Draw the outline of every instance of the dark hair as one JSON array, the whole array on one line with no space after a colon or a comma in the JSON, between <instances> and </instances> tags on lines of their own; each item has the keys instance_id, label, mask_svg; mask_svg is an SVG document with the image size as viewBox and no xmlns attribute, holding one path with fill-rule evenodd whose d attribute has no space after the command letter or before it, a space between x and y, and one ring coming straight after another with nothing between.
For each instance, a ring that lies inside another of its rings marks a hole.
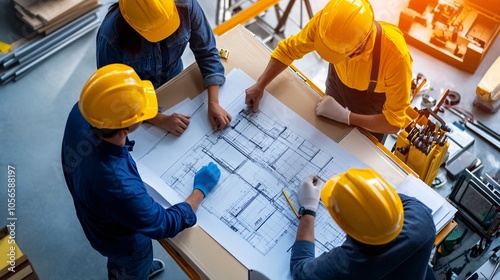
<instances>
[{"instance_id":1,"label":"dark hair","mask_svg":"<svg viewBox=\"0 0 500 280\"><path fill-rule=\"evenodd\" d=\"M135 55L139 53L143 45L143 41L144 39L137 31L132 28L124 18L120 11L115 22L117 31L117 43L121 49L128 51L133 55ZM111 5L108 10L108 15L116 9L120 9L117 1Z\"/></svg>"},{"instance_id":2,"label":"dark hair","mask_svg":"<svg viewBox=\"0 0 500 280\"><path fill-rule=\"evenodd\" d=\"M102 138L110 138L116 135L121 129L100 129L92 126L91 128L92 132L93 132Z\"/></svg>"}]
</instances>

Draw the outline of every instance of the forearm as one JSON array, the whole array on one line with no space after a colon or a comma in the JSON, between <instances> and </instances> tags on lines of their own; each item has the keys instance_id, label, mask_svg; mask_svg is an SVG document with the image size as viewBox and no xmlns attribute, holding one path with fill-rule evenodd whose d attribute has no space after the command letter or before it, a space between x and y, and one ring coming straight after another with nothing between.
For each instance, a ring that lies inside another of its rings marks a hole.
<instances>
[{"instance_id":1,"label":"forearm","mask_svg":"<svg viewBox=\"0 0 500 280\"><path fill-rule=\"evenodd\" d=\"M354 125L368 130L372 132L387 134L393 134L399 132L400 128L392 125L388 122L383 114L371 115L366 115L358 114L351 112L349 117L350 125Z\"/></svg>"},{"instance_id":2,"label":"forearm","mask_svg":"<svg viewBox=\"0 0 500 280\"><path fill-rule=\"evenodd\" d=\"M198 189L194 189L192 193L186 198L185 202L189 204L192 208L194 212L196 212L199 205L203 199L204 198L204 194Z\"/></svg>"},{"instance_id":3,"label":"forearm","mask_svg":"<svg viewBox=\"0 0 500 280\"><path fill-rule=\"evenodd\" d=\"M212 85L207 87L208 95L208 100L209 104L219 104L219 100L218 96L219 92L219 85Z\"/></svg>"},{"instance_id":4,"label":"forearm","mask_svg":"<svg viewBox=\"0 0 500 280\"><path fill-rule=\"evenodd\" d=\"M287 65L284 64L278 60L273 58L271 58L266 68L259 78L258 77L257 83L261 89L263 89L277 76L287 68Z\"/></svg>"},{"instance_id":5,"label":"forearm","mask_svg":"<svg viewBox=\"0 0 500 280\"><path fill-rule=\"evenodd\" d=\"M302 240L307 241L314 242L314 227L315 217L314 217L310 215L303 215L300 220L298 229L297 231L296 240Z\"/></svg>"},{"instance_id":6,"label":"forearm","mask_svg":"<svg viewBox=\"0 0 500 280\"><path fill-rule=\"evenodd\" d=\"M166 120L167 116L161 113L159 113L153 118L146 121L152 124L157 126L161 126L162 123Z\"/></svg>"}]
</instances>

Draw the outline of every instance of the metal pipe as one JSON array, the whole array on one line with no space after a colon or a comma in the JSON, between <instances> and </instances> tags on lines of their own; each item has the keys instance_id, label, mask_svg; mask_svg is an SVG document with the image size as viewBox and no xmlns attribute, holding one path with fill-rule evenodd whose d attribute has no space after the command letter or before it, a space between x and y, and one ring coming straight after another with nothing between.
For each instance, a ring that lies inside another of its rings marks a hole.
<instances>
[{"instance_id":1,"label":"metal pipe","mask_svg":"<svg viewBox=\"0 0 500 280\"><path fill-rule=\"evenodd\" d=\"M50 38L42 43L38 48L41 49L49 49L68 36L70 36L76 32L83 28L91 22L93 18L87 18L83 21L81 21L77 24L68 28L66 28L59 34ZM34 57L38 56L38 50L35 50L17 57L17 61L22 64ZM96 16L94 20L98 17Z\"/></svg>"},{"instance_id":2,"label":"metal pipe","mask_svg":"<svg viewBox=\"0 0 500 280\"><path fill-rule=\"evenodd\" d=\"M57 29L53 32L41 38L42 39L38 42L32 42L34 43L27 46L27 47L22 49L22 51L18 52L16 52L16 56L21 56L24 54L23 53L31 51L32 48L36 48L38 45L43 43L43 41L47 40L65 31L66 29L74 27L76 25L82 25L79 23L86 22L90 22L91 17L92 18L96 18L97 17L96 13L88 13L78 18L77 18L63 26Z\"/></svg>"},{"instance_id":3,"label":"metal pipe","mask_svg":"<svg viewBox=\"0 0 500 280\"><path fill-rule=\"evenodd\" d=\"M18 80L27 73L29 69L42 61L57 51L61 49L67 45L73 42L87 33L99 26L100 22L96 17L93 22L82 28L76 32L60 41L59 43L54 45L53 48L37 53L37 56L33 57L30 61L26 61L27 64L20 64L6 72L0 77L0 81L4 84L14 79Z\"/></svg>"},{"instance_id":4,"label":"metal pipe","mask_svg":"<svg viewBox=\"0 0 500 280\"><path fill-rule=\"evenodd\" d=\"M11 59L15 56L15 54L21 51L25 48L29 46L30 44L34 43L43 38L43 36L41 35L37 35L37 36L22 44L21 45L3 56L0 57L0 65L3 66L4 62Z\"/></svg>"},{"instance_id":5,"label":"metal pipe","mask_svg":"<svg viewBox=\"0 0 500 280\"><path fill-rule=\"evenodd\" d=\"M92 30L99 26L99 22L98 20L87 26L63 40L53 48L47 51L40 53L40 56L35 57L24 66L19 69L20 70L15 71L15 77L19 77L25 74L29 69L57 51L61 49L87 33Z\"/></svg>"},{"instance_id":6,"label":"metal pipe","mask_svg":"<svg viewBox=\"0 0 500 280\"><path fill-rule=\"evenodd\" d=\"M31 56L38 51L34 48L42 48L46 47L51 44L56 40L60 40L60 37L65 36L74 31L77 30L83 26L96 19L97 17L96 13L90 13L92 14L87 14L61 27L52 33L40 38L33 42L30 41L26 46L16 50L9 56L8 60L4 58L3 66L6 68L10 67L20 60L23 57L27 56Z\"/></svg>"}]
</instances>

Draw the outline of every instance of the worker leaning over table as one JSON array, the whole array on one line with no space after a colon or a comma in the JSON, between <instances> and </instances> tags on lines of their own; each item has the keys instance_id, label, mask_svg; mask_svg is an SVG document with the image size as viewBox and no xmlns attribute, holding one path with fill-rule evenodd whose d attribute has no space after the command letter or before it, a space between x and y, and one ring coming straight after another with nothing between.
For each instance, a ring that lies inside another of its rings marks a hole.
<instances>
[{"instance_id":1,"label":"worker leaning over table","mask_svg":"<svg viewBox=\"0 0 500 280\"><path fill-rule=\"evenodd\" d=\"M255 84L246 90L246 104L256 112L266 86L295 60L301 58L309 52L316 51L322 58L330 63L326 83L326 96L317 104L316 113L339 122L362 127L373 133L383 143L387 134L397 133L403 126L406 118L406 109L410 103L410 92L412 75L411 68L412 59L401 31L392 24L375 21L371 5L365 0L330 0L306 25L300 32L281 41L272 53L268 65Z\"/></svg>"},{"instance_id":2,"label":"worker leaning over table","mask_svg":"<svg viewBox=\"0 0 500 280\"><path fill-rule=\"evenodd\" d=\"M99 69L91 76L83 88L79 100L72 109L67 120L62 146L62 163L65 180L73 199L77 215L85 234L93 248L107 258L108 279L147 279L164 270L164 262L154 259L151 239L160 239L174 236L186 228L193 226L196 222L195 212L203 199L216 185L220 177L220 170L212 162L195 173L193 191L184 202L176 204L166 209L152 199L147 192L136 165L129 152L134 147L134 142L129 140L128 135L136 130L142 122L154 117L157 113L157 101L154 88L150 81L140 79L131 67L121 64L110 64Z\"/></svg>"},{"instance_id":3,"label":"worker leaning over table","mask_svg":"<svg viewBox=\"0 0 500 280\"><path fill-rule=\"evenodd\" d=\"M208 117L213 129L218 130L225 128L231 122L231 115L219 105L219 87L225 83L224 68L221 62L211 27L197 0L151 0L120 0L112 5L97 32L97 64L98 68L111 63L122 63L131 66L142 79L151 81L156 88L170 80L183 70L182 56L188 44L193 53L202 75L204 84L208 91ZM190 122L189 116L176 113L170 115L159 114L149 122L179 136L186 130Z\"/></svg>"},{"instance_id":4,"label":"worker leaning over table","mask_svg":"<svg viewBox=\"0 0 500 280\"><path fill-rule=\"evenodd\" d=\"M435 279L433 272L428 264L436 235L435 227L430 209L417 199L396 192L379 174L370 169L357 169L353 168L344 173L334 176L323 186L311 176L304 180L298 190L298 200L303 214L300 219L295 242L292 248L290 270L294 279L347 279L351 280L362 279L385 279L390 280L399 279L412 280ZM315 258L314 230L315 214L320 198L339 227L346 233L346 239L343 244Z\"/></svg>"}]
</instances>

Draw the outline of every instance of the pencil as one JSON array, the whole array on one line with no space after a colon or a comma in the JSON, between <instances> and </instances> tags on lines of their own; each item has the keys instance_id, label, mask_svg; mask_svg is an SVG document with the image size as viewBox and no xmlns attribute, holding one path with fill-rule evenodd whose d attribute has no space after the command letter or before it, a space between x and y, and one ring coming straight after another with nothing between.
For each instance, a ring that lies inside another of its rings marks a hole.
<instances>
[{"instance_id":1,"label":"pencil","mask_svg":"<svg viewBox=\"0 0 500 280\"><path fill-rule=\"evenodd\" d=\"M300 218L298 211L297 211L292 202L287 194L283 188L282 191L282 192L284 196L287 201L287 202L295 214L297 218Z\"/></svg>"}]
</instances>

